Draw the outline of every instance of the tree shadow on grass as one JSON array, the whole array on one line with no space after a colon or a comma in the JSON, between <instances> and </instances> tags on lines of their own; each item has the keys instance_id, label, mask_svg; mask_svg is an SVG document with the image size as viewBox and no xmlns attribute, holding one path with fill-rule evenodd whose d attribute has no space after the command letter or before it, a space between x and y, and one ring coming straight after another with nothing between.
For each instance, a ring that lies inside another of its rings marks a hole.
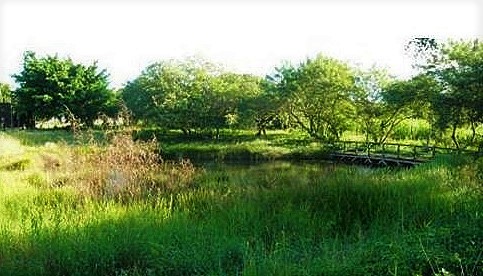
<instances>
[{"instance_id":1,"label":"tree shadow on grass","mask_svg":"<svg viewBox=\"0 0 483 276\"><path fill-rule=\"evenodd\" d=\"M17 241L7 250L3 250L0 260L0 275L209 275L234 275L241 274L244 260L242 246L235 237L230 237L211 229L195 224L177 220L156 221L155 216L127 216L114 220L107 220L80 228L65 230L41 231L35 235L29 236L27 240Z\"/></svg>"}]
</instances>

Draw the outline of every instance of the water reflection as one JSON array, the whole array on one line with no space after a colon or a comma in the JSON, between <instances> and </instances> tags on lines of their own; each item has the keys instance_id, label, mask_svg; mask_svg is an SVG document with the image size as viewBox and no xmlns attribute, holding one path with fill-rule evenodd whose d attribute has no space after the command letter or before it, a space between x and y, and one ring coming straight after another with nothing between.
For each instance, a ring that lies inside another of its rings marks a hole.
<instances>
[{"instance_id":1,"label":"water reflection","mask_svg":"<svg viewBox=\"0 0 483 276\"><path fill-rule=\"evenodd\" d=\"M192 162L196 167L210 174L215 173L241 174L248 175L252 174L255 175L270 174L288 172L295 173L299 172L301 176L309 172L312 174L322 175L326 175L341 171L365 174L371 174L382 170L386 171L392 168L376 168L364 166L352 165L337 163L323 160L313 161L287 161L277 160L275 161L243 162Z\"/></svg>"}]
</instances>

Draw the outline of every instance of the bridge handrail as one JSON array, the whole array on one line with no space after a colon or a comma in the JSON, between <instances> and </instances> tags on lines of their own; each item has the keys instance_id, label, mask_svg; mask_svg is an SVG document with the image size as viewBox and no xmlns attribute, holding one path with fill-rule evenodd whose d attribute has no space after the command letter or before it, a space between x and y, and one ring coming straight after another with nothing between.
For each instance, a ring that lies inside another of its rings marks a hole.
<instances>
[{"instance_id":1,"label":"bridge handrail","mask_svg":"<svg viewBox=\"0 0 483 276\"><path fill-rule=\"evenodd\" d=\"M397 146L396 155L398 158L403 157L412 157L413 159L422 158L429 158L420 152L418 149L424 149L424 153L432 152L430 158L434 158L436 151L445 151L448 153L460 153L479 154L483 153L479 150L461 149L440 147L432 145L420 145L397 143L379 143L367 141L338 141L327 145L330 147L334 147L338 144L343 144L343 148L338 147L338 151L342 150L342 152L349 152L346 145L355 145L355 153L361 152L362 153L366 152L369 157L371 154L371 149L375 149L379 146L382 147L382 151L375 153L378 154L382 154L383 157L387 154L395 153L387 150L386 146ZM401 147L411 148L411 155L406 152L401 152ZM357 146L360 145L361 147Z\"/></svg>"}]
</instances>

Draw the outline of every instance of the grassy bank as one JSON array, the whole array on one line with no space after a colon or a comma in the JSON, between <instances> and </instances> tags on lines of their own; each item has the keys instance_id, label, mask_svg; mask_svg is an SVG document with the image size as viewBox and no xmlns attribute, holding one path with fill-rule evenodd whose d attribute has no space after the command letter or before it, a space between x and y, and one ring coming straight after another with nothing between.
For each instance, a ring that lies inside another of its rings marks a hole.
<instances>
[{"instance_id":1,"label":"grassy bank","mask_svg":"<svg viewBox=\"0 0 483 276\"><path fill-rule=\"evenodd\" d=\"M321 160L328 158L328 154L332 149L326 145L302 132L294 130L271 130L262 136L256 136L252 130L221 130L219 138L216 139L206 133L202 134L187 135L175 130L167 131L155 128L151 129L118 130L111 130L107 132L97 130L81 132L75 135L71 132L66 130L15 130L6 132L8 136L25 146L36 147L60 142L69 145L85 145L93 142L104 143L117 133L130 133L134 140L148 142L155 140L159 146L158 151L164 159L173 160L189 159L196 162L216 161L223 162L251 162L281 160L295 161L308 160ZM410 145L426 146L426 140L410 139L401 136L401 140L388 140L388 143L395 143L409 145L401 147L401 154L412 157L413 149ZM353 141L360 141L360 150L363 150L364 137L360 135L353 135L347 132L342 140ZM419 148L418 154L428 157L432 155L430 151L423 152L424 148ZM386 144L385 150L396 152L397 146ZM437 154L452 152L451 149L436 149ZM382 146L372 147L371 152L375 152L382 149ZM477 147L468 147L469 152L477 152Z\"/></svg>"},{"instance_id":2,"label":"grassy bank","mask_svg":"<svg viewBox=\"0 0 483 276\"><path fill-rule=\"evenodd\" d=\"M0 275L451 275L483 275L483 221L482 160L448 157L408 170L371 169L312 163L275 162L243 167L224 166L195 168L188 163L161 162L152 154L152 145L134 143L122 136L111 141L111 146L93 144L81 145L65 143L25 143L4 134L0 140L9 149L0 151ZM11 165L19 160L21 165Z\"/></svg>"},{"instance_id":3,"label":"grassy bank","mask_svg":"<svg viewBox=\"0 0 483 276\"><path fill-rule=\"evenodd\" d=\"M133 136L136 139L147 141L155 137L161 147L161 152L164 157L170 159L179 160L185 158L197 161L226 161L230 162L245 161L294 160L300 160L319 159L326 155L327 151L323 147L321 143L309 137L304 133L296 131L268 131L266 136L256 136L253 131L241 130L226 130L222 131L218 139L201 135L195 136L186 136L176 131L164 132L160 132L155 129L154 130L144 129L145 130L134 131Z\"/></svg>"},{"instance_id":4,"label":"grassy bank","mask_svg":"<svg viewBox=\"0 0 483 276\"><path fill-rule=\"evenodd\" d=\"M135 140L147 142L154 140L158 143L160 153L165 159L176 160L188 159L196 161L244 161L248 162L255 161L282 160L314 160L325 156L327 152L320 143L300 132L294 131L270 131L264 136L255 136L253 131L238 130L234 131L228 130L222 131L219 140L208 136L198 135L187 136L177 131L164 131L157 129L143 129L131 131L112 131L107 134L101 131L94 131L86 132L75 135L71 132L64 130L32 130L10 131L6 134L24 146L44 146L51 143L63 143L69 145L80 145L92 142L103 143L109 137L118 133L131 133Z\"/></svg>"}]
</instances>

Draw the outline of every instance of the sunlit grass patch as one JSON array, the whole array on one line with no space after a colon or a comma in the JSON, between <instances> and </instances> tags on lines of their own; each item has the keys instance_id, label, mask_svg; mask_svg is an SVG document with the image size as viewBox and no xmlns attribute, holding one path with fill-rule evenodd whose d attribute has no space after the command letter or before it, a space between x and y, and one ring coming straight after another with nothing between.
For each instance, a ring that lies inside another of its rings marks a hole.
<instances>
[{"instance_id":1,"label":"sunlit grass patch","mask_svg":"<svg viewBox=\"0 0 483 276\"><path fill-rule=\"evenodd\" d=\"M0 158L5 158L11 156L24 154L25 150L22 145L19 141L6 135L2 133L0 133Z\"/></svg>"},{"instance_id":2,"label":"sunlit grass patch","mask_svg":"<svg viewBox=\"0 0 483 276\"><path fill-rule=\"evenodd\" d=\"M26 156L26 149L19 141L1 133L0 134L0 170L9 170L7 171L23 170L30 165L30 161Z\"/></svg>"}]
</instances>

